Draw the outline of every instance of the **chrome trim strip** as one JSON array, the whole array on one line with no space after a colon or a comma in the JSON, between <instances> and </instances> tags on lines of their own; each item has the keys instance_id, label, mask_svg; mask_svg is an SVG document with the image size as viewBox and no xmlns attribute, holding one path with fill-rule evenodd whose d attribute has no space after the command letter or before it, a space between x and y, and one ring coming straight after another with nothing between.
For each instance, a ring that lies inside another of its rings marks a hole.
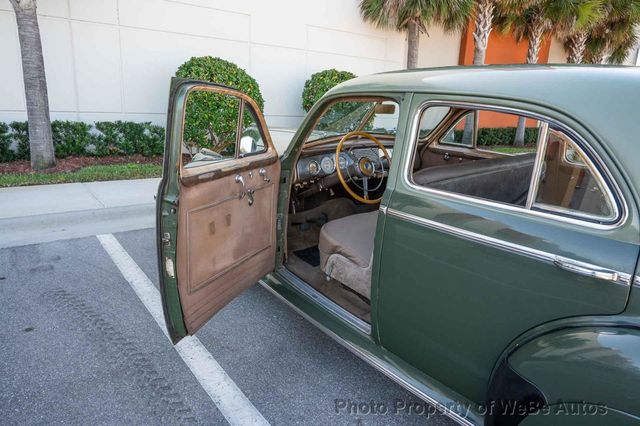
<instances>
[{"instance_id":1,"label":"chrome trim strip","mask_svg":"<svg viewBox=\"0 0 640 426\"><path fill-rule=\"evenodd\" d=\"M544 121L540 128L538 138L536 156L529 189L529 193L527 194L526 209L530 210L533 204L535 195L539 189L540 178L546 153L548 132L548 123Z\"/></svg>"},{"instance_id":2,"label":"chrome trim strip","mask_svg":"<svg viewBox=\"0 0 640 426\"><path fill-rule=\"evenodd\" d=\"M631 285L631 275L627 273L612 270L588 263L575 260L547 252L516 244L444 224L403 212L388 207L387 212L388 216L392 216L418 225L423 226L439 231L451 234L464 239L493 247L502 250L525 256L533 259L556 265L560 264L564 265L570 263L577 269L583 272L587 271L594 272L590 276L626 286Z\"/></svg>"},{"instance_id":3,"label":"chrome trim strip","mask_svg":"<svg viewBox=\"0 0 640 426\"><path fill-rule=\"evenodd\" d=\"M598 155L592 151L581 137L565 125L555 120L540 114L534 113L516 108L491 105L469 102L436 100L422 103L414 117L410 132L408 134L411 139L408 144L409 154L404 156L401 173L404 184L417 191L432 194L485 206L513 212L522 213L536 217L549 218L554 220L599 230L611 230L626 222L629 212L628 205L617 183ZM412 166L415 155L417 139L421 115L428 108L434 106L449 106L465 108L479 108L485 110L511 113L520 115L550 123L559 128L573 138L576 143L585 153L588 158L593 157L594 162L598 167L598 175L603 174L607 177L607 182L604 186L609 194L613 195L612 190L617 194L612 200L618 221L612 223L602 224L537 210L531 210L517 206L425 187L413 183L412 176Z\"/></svg>"},{"instance_id":4,"label":"chrome trim strip","mask_svg":"<svg viewBox=\"0 0 640 426\"><path fill-rule=\"evenodd\" d=\"M297 290L305 297L322 306L323 308L349 324L364 334L371 335L371 325L359 318L324 295L312 287L286 268L286 266L277 270L277 273L283 276Z\"/></svg>"},{"instance_id":5,"label":"chrome trim strip","mask_svg":"<svg viewBox=\"0 0 640 426\"><path fill-rule=\"evenodd\" d=\"M465 426L474 426L475 423L450 409L409 382L408 377L400 370L386 362L365 351L348 341L342 338L319 322L314 319L275 290L267 283L261 279L259 284L291 308L308 321L344 347L396 383L413 393L426 402L432 405L441 412L448 417L459 424Z\"/></svg>"},{"instance_id":6,"label":"chrome trim strip","mask_svg":"<svg viewBox=\"0 0 640 426\"><path fill-rule=\"evenodd\" d=\"M635 285L640 287L640 275L636 275L634 282Z\"/></svg>"}]
</instances>

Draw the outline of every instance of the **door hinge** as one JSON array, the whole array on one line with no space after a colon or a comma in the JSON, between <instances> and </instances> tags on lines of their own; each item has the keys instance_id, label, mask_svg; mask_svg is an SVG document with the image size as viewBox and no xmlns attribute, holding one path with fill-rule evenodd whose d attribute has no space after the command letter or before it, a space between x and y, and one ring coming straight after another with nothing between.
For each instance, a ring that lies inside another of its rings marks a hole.
<instances>
[{"instance_id":1,"label":"door hinge","mask_svg":"<svg viewBox=\"0 0 640 426\"><path fill-rule=\"evenodd\" d=\"M282 214L278 214L276 217L276 228L278 232L282 230L282 226L283 216Z\"/></svg>"}]
</instances>

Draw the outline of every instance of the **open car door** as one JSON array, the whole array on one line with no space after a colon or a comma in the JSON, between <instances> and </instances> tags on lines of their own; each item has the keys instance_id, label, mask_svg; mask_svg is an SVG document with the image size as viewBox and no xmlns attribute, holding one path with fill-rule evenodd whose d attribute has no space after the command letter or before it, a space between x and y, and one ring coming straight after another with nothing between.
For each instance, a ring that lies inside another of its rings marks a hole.
<instances>
[{"instance_id":1,"label":"open car door","mask_svg":"<svg viewBox=\"0 0 640 426\"><path fill-rule=\"evenodd\" d=\"M258 106L250 97L234 89L211 83L173 78L171 86L167 122L167 134L162 175L157 198L157 235L160 288L166 324L173 343L195 332L230 301L274 268L276 244L276 214L280 166L279 159Z\"/></svg>"}]
</instances>

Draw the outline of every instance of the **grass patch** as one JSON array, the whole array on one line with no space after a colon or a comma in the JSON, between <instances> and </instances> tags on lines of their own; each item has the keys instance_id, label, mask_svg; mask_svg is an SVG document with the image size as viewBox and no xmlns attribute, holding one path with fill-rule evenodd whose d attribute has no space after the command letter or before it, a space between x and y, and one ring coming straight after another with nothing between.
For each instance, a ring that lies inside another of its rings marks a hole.
<instances>
[{"instance_id":1,"label":"grass patch","mask_svg":"<svg viewBox=\"0 0 640 426\"><path fill-rule=\"evenodd\" d=\"M6 187L49 184L114 180L152 178L161 176L162 165L153 164L145 164L129 163L127 164L97 165L83 167L76 171L70 172L42 173L12 173L0 174L0 187Z\"/></svg>"}]
</instances>

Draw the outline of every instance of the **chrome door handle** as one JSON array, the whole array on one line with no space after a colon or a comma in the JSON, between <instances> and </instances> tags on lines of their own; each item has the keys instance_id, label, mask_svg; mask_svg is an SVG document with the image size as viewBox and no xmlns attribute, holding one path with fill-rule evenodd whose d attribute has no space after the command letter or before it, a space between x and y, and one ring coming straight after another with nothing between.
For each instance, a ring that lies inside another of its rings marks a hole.
<instances>
[{"instance_id":1,"label":"chrome door handle","mask_svg":"<svg viewBox=\"0 0 640 426\"><path fill-rule=\"evenodd\" d=\"M239 194L238 199L240 199L244 198L246 192L245 188L245 184L244 180L242 176L238 174L238 175L235 176L235 182L240 184L241 186L241 188Z\"/></svg>"},{"instance_id":2,"label":"chrome door handle","mask_svg":"<svg viewBox=\"0 0 640 426\"><path fill-rule=\"evenodd\" d=\"M558 256L556 256L553 262L556 266L564 270L581 275L609 281L618 281L620 277L618 272L596 266Z\"/></svg>"}]
</instances>

